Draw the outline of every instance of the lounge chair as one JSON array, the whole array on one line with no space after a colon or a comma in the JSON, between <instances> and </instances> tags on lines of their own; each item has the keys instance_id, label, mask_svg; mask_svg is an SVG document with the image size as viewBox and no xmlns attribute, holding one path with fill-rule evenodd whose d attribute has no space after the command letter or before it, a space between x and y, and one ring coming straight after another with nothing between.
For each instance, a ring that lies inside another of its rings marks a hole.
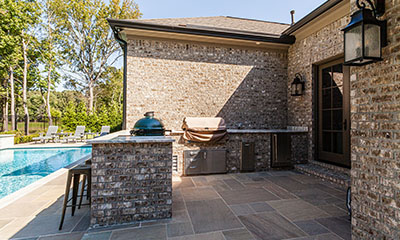
<instances>
[{"instance_id":1,"label":"lounge chair","mask_svg":"<svg viewBox=\"0 0 400 240\"><path fill-rule=\"evenodd\" d=\"M84 139L85 133L85 126L77 126L75 131L74 135L73 135L63 138L66 139L67 144L68 143L70 139L71 140L75 141L80 140L82 141Z\"/></svg>"},{"instance_id":2,"label":"lounge chair","mask_svg":"<svg viewBox=\"0 0 400 240\"><path fill-rule=\"evenodd\" d=\"M47 132L45 136L42 135L42 133L39 137L35 137L31 139L35 141L36 144L39 140L40 141L45 143L47 139L48 141L52 140L55 141L56 137L54 134L57 133L58 127L59 126L49 126Z\"/></svg>"},{"instance_id":3,"label":"lounge chair","mask_svg":"<svg viewBox=\"0 0 400 240\"><path fill-rule=\"evenodd\" d=\"M110 126L102 126L101 129L99 136L100 137L106 135L110 133Z\"/></svg>"}]
</instances>

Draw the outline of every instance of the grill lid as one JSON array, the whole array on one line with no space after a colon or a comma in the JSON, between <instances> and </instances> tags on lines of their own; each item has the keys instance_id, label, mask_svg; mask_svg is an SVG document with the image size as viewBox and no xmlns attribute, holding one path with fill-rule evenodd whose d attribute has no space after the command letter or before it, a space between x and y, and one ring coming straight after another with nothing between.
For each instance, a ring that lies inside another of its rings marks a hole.
<instances>
[{"instance_id":1,"label":"grill lid","mask_svg":"<svg viewBox=\"0 0 400 240\"><path fill-rule=\"evenodd\" d=\"M183 121L182 129L185 131L183 137L186 140L194 142L217 142L223 139L226 134L226 127L224 119L219 117L211 118L200 117L202 118L185 117Z\"/></svg>"},{"instance_id":2,"label":"grill lid","mask_svg":"<svg viewBox=\"0 0 400 240\"><path fill-rule=\"evenodd\" d=\"M164 126L161 121L155 118L154 117L154 113L152 110L151 112L147 112L144 114L145 118L143 118L137 121L134 126L133 130L130 131L131 135L142 136L163 136L165 131Z\"/></svg>"}]
</instances>

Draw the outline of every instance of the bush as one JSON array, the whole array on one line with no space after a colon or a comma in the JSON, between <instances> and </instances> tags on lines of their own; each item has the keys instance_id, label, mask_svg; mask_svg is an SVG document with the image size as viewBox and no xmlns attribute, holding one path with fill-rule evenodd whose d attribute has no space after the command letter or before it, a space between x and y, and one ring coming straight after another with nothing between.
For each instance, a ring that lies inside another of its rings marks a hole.
<instances>
[{"instance_id":1,"label":"bush","mask_svg":"<svg viewBox=\"0 0 400 240\"><path fill-rule=\"evenodd\" d=\"M86 126L86 131L90 130L93 132L98 132L101 130L101 126L110 126L112 132L116 131L121 130L122 126L122 109L121 105L116 104L112 104L109 106L102 106L95 112L88 114L85 106L83 102L79 103L77 107L73 102L70 102L65 110L63 114L62 121L62 128L67 131L75 131L77 125L81 125Z\"/></svg>"}]
</instances>

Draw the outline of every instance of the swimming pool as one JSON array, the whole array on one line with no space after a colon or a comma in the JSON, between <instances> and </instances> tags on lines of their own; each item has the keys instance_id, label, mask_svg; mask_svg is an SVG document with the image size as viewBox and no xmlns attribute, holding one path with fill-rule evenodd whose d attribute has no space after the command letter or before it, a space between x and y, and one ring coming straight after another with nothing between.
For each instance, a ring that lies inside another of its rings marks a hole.
<instances>
[{"instance_id":1,"label":"swimming pool","mask_svg":"<svg viewBox=\"0 0 400 240\"><path fill-rule=\"evenodd\" d=\"M13 149L8 149L0 150L0 199L34 182L82 158L91 153L92 148L89 145L88 147L48 148L35 148Z\"/></svg>"}]
</instances>

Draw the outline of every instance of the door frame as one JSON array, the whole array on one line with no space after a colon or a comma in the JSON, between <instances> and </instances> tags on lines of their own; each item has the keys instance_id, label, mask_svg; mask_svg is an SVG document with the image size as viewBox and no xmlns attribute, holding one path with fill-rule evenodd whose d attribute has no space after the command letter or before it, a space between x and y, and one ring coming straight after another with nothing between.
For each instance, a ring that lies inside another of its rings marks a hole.
<instances>
[{"instance_id":1,"label":"door frame","mask_svg":"<svg viewBox=\"0 0 400 240\"><path fill-rule=\"evenodd\" d=\"M320 86L321 75L320 72L323 68L331 66L345 62L343 56L341 56L313 65L315 83L314 81L314 97L315 105L314 112L315 110L314 118L315 136L314 134L315 150L315 155L317 161L323 162L347 168L351 168L351 142L350 135L351 123L350 100L350 67L343 65L343 72L344 76L343 81L343 117L347 122L347 130L343 131L343 154L338 154L326 152L321 154L329 158L340 158L344 159L340 162L332 162L328 160L320 159L321 152L321 144L322 132L320 129L322 122L322 118L320 115L320 102L322 97Z\"/></svg>"}]
</instances>

